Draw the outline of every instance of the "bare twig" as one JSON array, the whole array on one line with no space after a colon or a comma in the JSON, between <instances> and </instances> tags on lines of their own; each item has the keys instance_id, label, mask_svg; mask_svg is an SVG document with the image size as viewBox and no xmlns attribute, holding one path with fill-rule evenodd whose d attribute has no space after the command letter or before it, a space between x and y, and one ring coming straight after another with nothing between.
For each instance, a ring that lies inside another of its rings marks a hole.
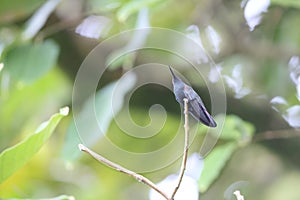
<instances>
[{"instance_id":1,"label":"bare twig","mask_svg":"<svg viewBox=\"0 0 300 200\"><path fill-rule=\"evenodd\" d=\"M183 158L179 176L177 185L174 190L170 198L163 191L158 188L156 184L155 184L147 178L130 170L123 167L109 160L98 154L82 144L79 144L78 146L80 150L87 153L93 157L93 158L102 163L118 171L126 174L136 179L136 180L145 184L156 191L160 194L167 200L173 200L175 195L179 188L183 178L186 167L189 145L189 136L188 115L188 100L185 98L183 99L184 103L184 117L185 121L184 125L185 133L185 142L184 147Z\"/></svg>"},{"instance_id":2,"label":"bare twig","mask_svg":"<svg viewBox=\"0 0 300 200\"><path fill-rule=\"evenodd\" d=\"M255 142L258 142L266 140L283 139L285 139L295 137L299 137L300 135L300 131L298 130L292 129L289 129L285 130L280 130L268 131L261 133L255 134L255 135L252 140Z\"/></svg>"},{"instance_id":3,"label":"bare twig","mask_svg":"<svg viewBox=\"0 0 300 200\"><path fill-rule=\"evenodd\" d=\"M184 115L185 121L184 125L185 133L185 138L184 151L183 156L182 163L179 176L177 185L174 190L171 197L171 200L173 200L175 195L179 188L183 178L186 167L187 159L188 155L189 141L189 134L188 117L188 99L185 98L183 99L184 103Z\"/></svg>"},{"instance_id":4,"label":"bare twig","mask_svg":"<svg viewBox=\"0 0 300 200\"><path fill-rule=\"evenodd\" d=\"M147 185L162 195L165 199L170 200L166 194L161 190L151 181L145 177L132 171L125 168L105 158L91 150L82 144L79 144L78 146L80 150L86 152L98 161L118 171L126 174L134 178L138 181L143 183Z\"/></svg>"}]
</instances>

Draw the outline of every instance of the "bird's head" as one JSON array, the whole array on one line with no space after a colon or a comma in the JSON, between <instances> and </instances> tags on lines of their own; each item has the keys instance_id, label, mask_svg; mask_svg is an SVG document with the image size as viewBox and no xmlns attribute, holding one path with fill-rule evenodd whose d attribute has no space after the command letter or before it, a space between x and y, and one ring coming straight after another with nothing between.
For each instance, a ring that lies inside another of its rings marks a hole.
<instances>
[{"instance_id":1,"label":"bird's head","mask_svg":"<svg viewBox=\"0 0 300 200\"><path fill-rule=\"evenodd\" d=\"M177 76L176 75L172 69L171 65L170 67L169 65L170 72L171 70L173 84L176 88L177 85L179 85L183 84L183 81Z\"/></svg>"}]
</instances>

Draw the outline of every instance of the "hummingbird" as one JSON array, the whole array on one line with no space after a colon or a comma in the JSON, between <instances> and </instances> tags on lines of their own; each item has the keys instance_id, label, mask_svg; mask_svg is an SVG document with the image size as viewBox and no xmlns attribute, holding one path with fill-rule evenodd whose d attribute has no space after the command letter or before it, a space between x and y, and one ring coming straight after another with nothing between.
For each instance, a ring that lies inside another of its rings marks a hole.
<instances>
[{"instance_id":1,"label":"hummingbird","mask_svg":"<svg viewBox=\"0 0 300 200\"><path fill-rule=\"evenodd\" d=\"M181 105L183 105L183 100L185 97L188 101L188 111L196 120L201 122L207 126L212 127L216 127L217 125L213 118L212 117L208 112L205 107L199 95L194 91L192 87L183 82L178 76L177 77L170 66L169 66L172 76L173 91L177 102Z\"/></svg>"}]
</instances>

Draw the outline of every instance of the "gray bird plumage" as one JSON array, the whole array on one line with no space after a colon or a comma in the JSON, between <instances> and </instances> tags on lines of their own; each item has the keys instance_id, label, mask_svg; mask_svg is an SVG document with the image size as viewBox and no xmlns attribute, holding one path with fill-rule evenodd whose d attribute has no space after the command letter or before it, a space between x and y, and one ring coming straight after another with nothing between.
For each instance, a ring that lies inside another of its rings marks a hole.
<instances>
[{"instance_id":1,"label":"gray bird plumage","mask_svg":"<svg viewBox=\"0 0 300 200\"><path fill-rule=\"evenodd\" d=\"M216 127L217 125L213 118L211 116L206 109L199 95L194 91L192 87L186 84L177 76L175 74L170 66L169 67L172 75L173 91L175 95L176 100L182 105L183 105L183 99L186 98L188 99L188 110L191 115L198 121L199 121L208 126L212 127Z\"/></svg>"}]
</instances>

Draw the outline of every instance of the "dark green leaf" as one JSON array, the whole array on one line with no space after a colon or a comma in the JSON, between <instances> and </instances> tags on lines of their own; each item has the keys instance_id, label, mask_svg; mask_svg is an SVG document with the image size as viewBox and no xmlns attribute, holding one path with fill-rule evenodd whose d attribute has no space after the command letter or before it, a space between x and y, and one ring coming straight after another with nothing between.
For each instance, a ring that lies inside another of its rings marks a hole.
<instances>
[{"instance_id":1,"label":"dark green leaf","mask_svg":"<svg viewBox=\"0 0 300 200\"><path fill-rule=\"evenodd\" d=\"M20 81L26 83L31 83L47 73L56 63L59 52L59 47L53 40L47 40L42 43L33 44L29 43L18 46L8 52L4 62L5 66L4 70L6 70L14 80Z\"/></svg>"}]
</instances>

